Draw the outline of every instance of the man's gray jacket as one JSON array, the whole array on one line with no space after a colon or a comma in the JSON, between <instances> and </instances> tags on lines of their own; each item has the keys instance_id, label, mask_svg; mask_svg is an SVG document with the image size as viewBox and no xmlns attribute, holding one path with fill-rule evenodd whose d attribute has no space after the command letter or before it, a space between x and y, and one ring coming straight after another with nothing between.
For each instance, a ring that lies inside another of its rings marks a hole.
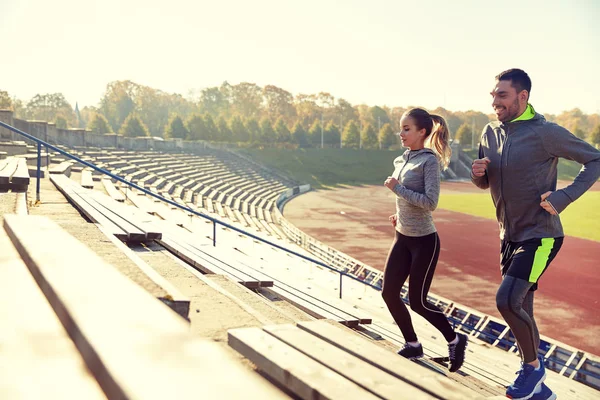
<instances>
[{"instance_id":1,"label":"man's gray jacket","mask_svg":"<svg viewBox=\"0 0 600 400\"><path fill-rule=\"evenodd\" d=\"M554 192L546 199L558 213L562 212L567 206L578 198L596 182L600 176L600 152L559 125L546 121L542 115L536 113L532 119L505 123L497 121L487 124L482 134L479 150L479 158L489 157L490 161L485 175L481 177L471 176L473 183L480 188L485 189L490 188L500 228L500 238L510 241L518 242L534 238L552 238L564 236L560 218L550 214L540 206L542 194L549 191ZM575 161L584 165L575 179L569 186L557 191L557 166L559 157Z\"/></svg>"}]
</instances>

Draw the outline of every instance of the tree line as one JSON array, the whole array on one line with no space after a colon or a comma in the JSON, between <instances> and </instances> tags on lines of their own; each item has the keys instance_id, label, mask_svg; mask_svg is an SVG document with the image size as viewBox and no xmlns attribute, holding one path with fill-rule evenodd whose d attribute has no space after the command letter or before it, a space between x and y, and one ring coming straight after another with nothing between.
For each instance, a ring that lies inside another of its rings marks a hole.
<instances>
[{"instance_id":1,"label":"tree line","mask_svg":"<svg viewBox=\"0 0 600 400\"><path fill-rule=\"evenodd\" d=\"M11 96L5 91L0 91L0 109L11 108L17 118L54 122L58 128L85 128L98 133L117 132L130 137L149 136L239 143L252 146L283 147L339 147L388 149L398 143L393 133L399 130L399 118L408 108L383 106L353 105L342 98L337 98L327 93L293 95L284 89L271 85L261 87L253 83L244 82L234 85L225 82L220 86L189 93L187 97L165 92L129 81L116 81L108 84L97 106L87 106L80 110L77 105L74 109L61 93L38 94L26 102ZM440 107L430 112L443 116L447 121L453 137L462 144L477 143L481 130L494 117L477 111L453 112ZM557 115L545 114L546 118L564 126L579 137L600 146L600 116L596 114L587 115L577 108Z\"/></svg>"}]
</instances>

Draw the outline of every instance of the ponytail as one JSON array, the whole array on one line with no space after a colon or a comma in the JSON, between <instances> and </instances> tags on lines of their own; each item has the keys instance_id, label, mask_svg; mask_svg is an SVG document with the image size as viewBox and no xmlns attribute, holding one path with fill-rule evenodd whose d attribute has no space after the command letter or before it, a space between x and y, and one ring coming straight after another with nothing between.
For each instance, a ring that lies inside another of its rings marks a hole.
<instances>
[{"instance_id":1,"label":"ponytail","mask_svg":"<svg viewBox=\"0 0 600 400\"><path fill-rule=\"evenodd\" d=\"M449 145L449 139L450 133L446 122L444 118L438 115L430 114L434 124L432 132L427 139L426 146L434 151L438 157L442 170L446 170L449 165L452 151Z\"/></svg>"}]
</instances>

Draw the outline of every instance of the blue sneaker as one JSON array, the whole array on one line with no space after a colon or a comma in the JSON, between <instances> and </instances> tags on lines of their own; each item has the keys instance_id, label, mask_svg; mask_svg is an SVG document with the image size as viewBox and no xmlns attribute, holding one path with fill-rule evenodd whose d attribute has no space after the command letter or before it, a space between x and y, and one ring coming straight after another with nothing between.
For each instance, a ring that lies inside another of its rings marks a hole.
<instances>
[{"instance_id":1,"label":"blue sneaker","mask_svg":"<svg viewBox=\"0 0 600 400\"><path fill-rule=\"evenodd\" d=\"M514 383L510 386L508 388L506 392L506 396L514 400L526 400L532 397L536 389L544 380L546 376L543 359L539 356L540 367L538 371L531 365L523 363L521 369L517 372L518 376Z\"/></svg>"},{"instance_id":2,"label":"blue sneaker","mask_svg":"<svg viewBox=\"0 0 600 400\"><path fill-rule=\"evenodd\" d=\"M551 389L543 383L541 385L541 392L539 393L534 394L530 399L531 400L556 400L558 396L554 393L553 393Z\"/></svg>"}]
</instances>

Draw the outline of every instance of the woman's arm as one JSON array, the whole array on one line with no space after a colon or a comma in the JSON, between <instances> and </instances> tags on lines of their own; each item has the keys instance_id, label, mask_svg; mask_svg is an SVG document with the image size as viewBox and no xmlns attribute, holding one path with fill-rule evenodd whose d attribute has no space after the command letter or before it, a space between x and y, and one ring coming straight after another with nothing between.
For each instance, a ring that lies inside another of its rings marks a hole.
<instances>
[{"instance_id":1,"label":"woman's arm","mask_svg":"<svg viewBox=\"0 0 600 400\"><path fill-rule=\"evenodd\" d=\"M440 189L440 170L437 158L430 158L425 162L423 170L424 172L424 176L425 194L417 192L408 189L399 183L394 186L393 190L395 194L403 198L412 205L431 211L435 210L438 204Z\"/></svg>"}]
</instances>

